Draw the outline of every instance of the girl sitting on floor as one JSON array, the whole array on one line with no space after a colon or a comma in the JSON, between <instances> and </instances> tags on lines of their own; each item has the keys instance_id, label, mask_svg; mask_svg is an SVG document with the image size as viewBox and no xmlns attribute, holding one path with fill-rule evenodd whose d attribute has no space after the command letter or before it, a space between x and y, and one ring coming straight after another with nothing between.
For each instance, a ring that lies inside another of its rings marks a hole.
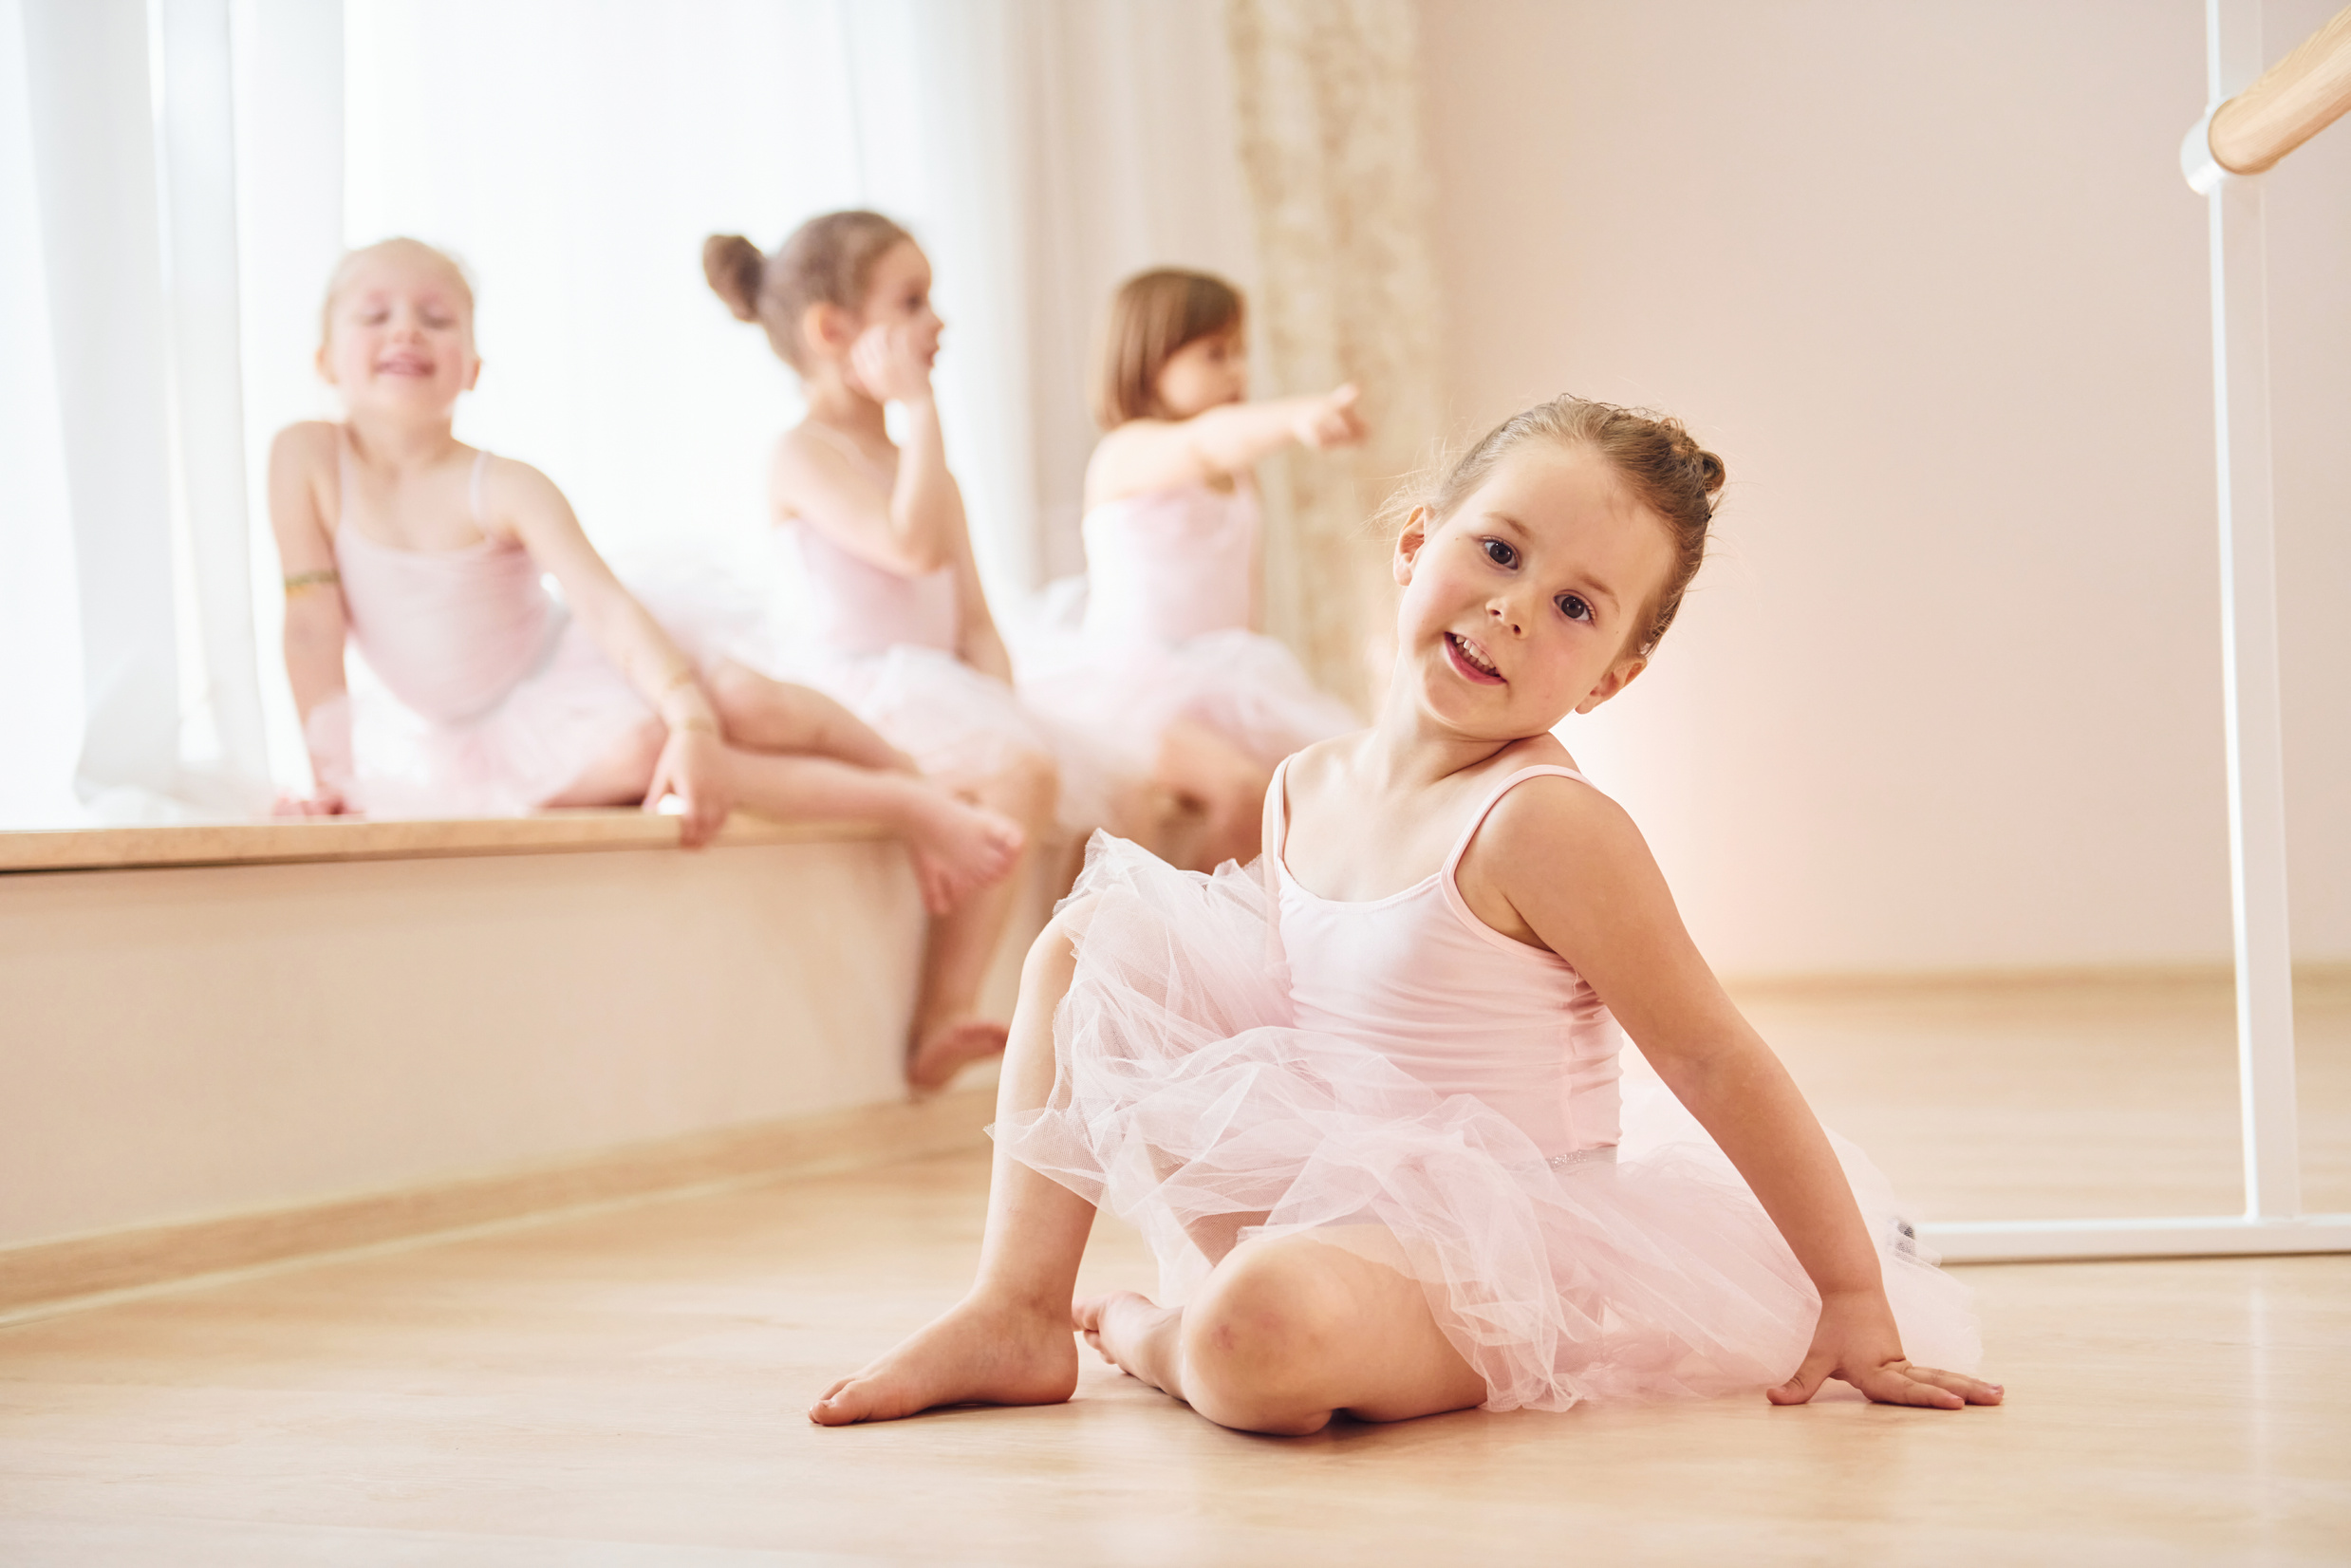
<instances>
[{"instance_id":1,"label":"girl sitting on floor","mask_svg":"<svg viewBox=\"0 0 2351 1568\"><path fill-rule=\"evenodd\" d=\"M961 1304L814 1403L823 1425L890 1419L945 1404L1059 1402L1076 1387L1074 1330L1119 1367L1225 1427L1280 1435L1317 1431L1336 1414L1384 1422L1471 1407L1541 1409L1760 1389L1791 1405L1838 1377L1875 1400L1952 1409L2003 1396L1964 1371L1979 1354L1967 1292L1921 1255L1885 1184L1856 1149L1823 1132L1783 1067L1726 997L1686 933L1657 867L1628 814L1578 772L1552 727L1617 697L1648 665L1699 565L1725 469L1674 421L1566 397L1521 413L1483 438L1409 510L1392 556L1401 596L1395 677L1374 727L1290 756L1268 788L1259 865L1200 876L1098 836L1076 891L1031 951L1001 1083L994 1174L977 1281ZM1073 1279L1098 1204L1136 1223L1160 1259L1160 1301L1127 1292L1073 1303ZM1664 1082L1625 1091L1618 1059L1628 1032Z\"/></svg>"}]
</instances>

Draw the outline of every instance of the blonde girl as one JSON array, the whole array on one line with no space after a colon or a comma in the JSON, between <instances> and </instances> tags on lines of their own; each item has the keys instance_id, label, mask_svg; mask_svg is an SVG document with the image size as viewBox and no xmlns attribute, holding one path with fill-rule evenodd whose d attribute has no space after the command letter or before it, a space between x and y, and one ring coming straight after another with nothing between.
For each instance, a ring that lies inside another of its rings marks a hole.
<instances>
[{"instance_id":1,"label":"blonde girl","mask_svg":"<svg viewBox=\"0 0 2351 1568\"><path fill-rule=\"evenodd\" d=\"M681 842L704 843L737 804L780 817L880 820L905 835L927 903L942 910L1006 876L1022 844L1018 826L926 783L905 756L826 696L772 681L728 660L699 667L619 582L588 541L560 490L535 468L457 441L453 410L479 377L471 284L447 255L411 239L390 239L347 254L328 284L316 367L344 401L345 420L289 425L272 442L269 499L286 584L285 661L308 741L315 789L287 809L304 814L504 814L549 807L682 804ZM389 698L354 702L345 681L346 644L360 649Z\"/></svg>"}]
</instances>

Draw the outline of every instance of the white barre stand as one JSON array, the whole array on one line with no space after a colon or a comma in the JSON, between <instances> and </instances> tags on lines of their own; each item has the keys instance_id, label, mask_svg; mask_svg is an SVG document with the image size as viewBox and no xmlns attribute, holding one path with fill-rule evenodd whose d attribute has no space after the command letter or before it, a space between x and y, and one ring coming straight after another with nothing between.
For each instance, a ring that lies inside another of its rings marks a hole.
<instances>
[{"instance_id":1,"label":"white barre stand","mask_svg":"<svg viewBox=\"0 0 2351 1568\"><path fill-rule=\"evenodd\" d=\"M2183 174L2209 203L2226 725L2245 1213L2227 1217L1948 1223L1920 1224L1920 1239L1950 1261L2035 1260L2351 1252L2351 1214L2302 1214L2286 858L2263 215L2259 180L2225 170L2211 149L2210 129L2214 112L2261 75L2260 0L2207 0L2210 103L2181 147Z\"/></svg>"}]
</instances>

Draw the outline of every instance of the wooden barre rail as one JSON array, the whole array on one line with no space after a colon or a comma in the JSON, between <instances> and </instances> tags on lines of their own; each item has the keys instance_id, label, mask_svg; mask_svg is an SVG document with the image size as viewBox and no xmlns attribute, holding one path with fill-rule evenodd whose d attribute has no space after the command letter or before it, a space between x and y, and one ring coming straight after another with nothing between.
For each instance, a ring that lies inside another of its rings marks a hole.
<instances>
[{"instance_id":1,"label":"wooden barre rail","mask_svg":"<svg viewBox=\"0 0 2351 1568\"><path fill-rule=\"evenodd\" d=\"M2213 161L2230 173L2247 176L2262 173L2351 110L2351 9L2347 7L2236 96L2220 105L2211 117L2207 140Z\"/></svg>"}]
</instances>

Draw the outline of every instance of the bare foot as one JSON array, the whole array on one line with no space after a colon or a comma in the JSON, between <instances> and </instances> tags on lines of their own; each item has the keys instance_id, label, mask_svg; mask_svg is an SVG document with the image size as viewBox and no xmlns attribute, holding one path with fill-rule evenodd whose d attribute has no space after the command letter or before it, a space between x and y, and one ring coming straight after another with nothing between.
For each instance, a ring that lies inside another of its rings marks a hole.
<instances>
[{"instance_id":1,"label":"bare foot","mask_svg":"<svg viewBox=\"0 0 2351 1568\"><path fill-rule=\"evenodd\" d=\"M1012 869L1026 841L1022 829L1008 817L927 786L914 794L904 824L926 906L933 916L947 913L973 889L998 881Z\"/></svg>"},{"instance_id":2,"label":"bare foot","mask_svg":"<svg viewBox=\"0 0 2351 1568\"><path fill-rule=\"evenodd\" d=\"M1160 1307L1137 1292L1119 1291L1073 1302L1072 1316L1073 1325L1105 1359L1152 1388L1168 1392L1158 1372L1158 1358L1154 1353L1169 1324L1180 1319L1179 1310Z\"/></svg>"},{"instance_id":3,"label":"bare foot","mask_svg":"<svg viewBox=\"0 0 2351 1568\"><path fill-rule=\"evenodd\" d=\"M967 1299L858 1373L835 1384L808 1409L811 1421L828 1427L898 1419L938 1407L961 1404L1031 1405L1065 1402L1075 1391L1078 1356L1067 1323L1054 1314L991 1306Z\"/></svg>"},{"instance_id":4,"label":"bare foot","mask_svg":"<svg viewBox=\"0 0 2351 1568\"><path fill-rule=\"evenodd\" d=\"M908 1086L924 1093L943 1088L964 1065L1003 1053L1009 1036L1004 1022L964 1017L928 1029L914 1045L905 1066Z\"/></svg>"}]
</instances>

